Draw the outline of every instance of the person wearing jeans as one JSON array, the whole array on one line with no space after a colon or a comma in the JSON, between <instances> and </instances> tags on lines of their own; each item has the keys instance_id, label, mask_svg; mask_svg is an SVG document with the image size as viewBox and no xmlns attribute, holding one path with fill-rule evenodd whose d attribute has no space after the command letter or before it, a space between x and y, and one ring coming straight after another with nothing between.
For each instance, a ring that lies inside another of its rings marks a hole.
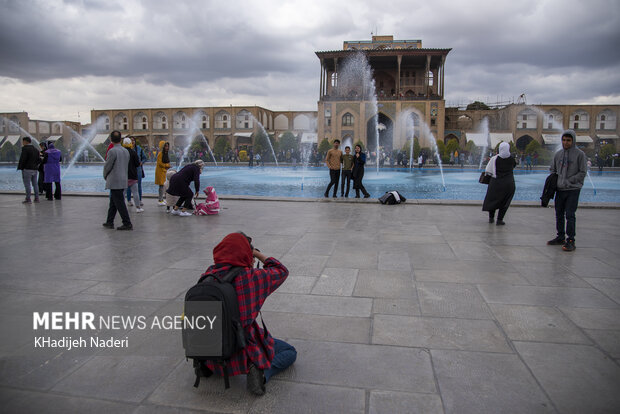
<instances>
[{"instance_id":1,"label":"person wearing jeans","mask_svg":"<svg viewBox=\"0 0 620 414\"><path fill-rule=\"evenodd\" d=\"M298 354L294 347L281 340L274 338L266 328L264 322L259 325L257 318L265 301L286 279L289 273L288 269L276 259L266 255L253 247L251 238L240 232L228 234L213 250L213 264L202 274L200 281L209 276L222 277L236 267L242 268L233 281L239 305L240 320L244 330L247 343L246 347L231 356L226 367L216 361L208 360L203 364L202 374L207 377L214 373L222 376L225 368L230 376L247 374L247 389L255 395L264 395L266 391L266 384L268 380L294 363ZM256 258L263 264L263 268L254 268Z\"/></svg>"},{"instance_id":2,"label":"person wearing jeans","mask_svg":"<svg viewBox=\"0 0 620 414\"><path fill-rule=\"evenodd\" d=\"M550 171L558 175L555 199L556 225L557 237L547 242L548 245L562 245L562 250L571 252L575 250L576 220L576 212L578 205L579 196L587 171L587 157L581 150L576 147L576 133L572 130L566 130L562 135L562 149L556 152L551 166Z\"/></svg>"},{"instance_id":3,"label":"person wearing jeans","mask_svg":"<svg viewBox=\"0 0 620 414\"><path fill-rule=\"evenodd\" d=\"M22 140L22 149L17 169L22 171L22 177L25 189L26 197L22 204L30 204L32 191L34 191L34 202L39 203L38 172L38 168L40 160L40 152L32 145L32 141L30 137L24 137Z\"/></svg>"}]
</instances>

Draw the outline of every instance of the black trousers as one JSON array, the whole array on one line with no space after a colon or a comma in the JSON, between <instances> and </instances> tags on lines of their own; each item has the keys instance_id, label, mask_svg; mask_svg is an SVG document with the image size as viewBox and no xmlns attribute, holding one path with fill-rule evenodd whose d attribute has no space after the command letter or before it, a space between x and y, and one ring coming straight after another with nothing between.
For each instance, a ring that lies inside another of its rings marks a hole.
<instances>
[{"instance_id":1,"label":"black trousers","mask_svg":"<svg viewBox=\"0 0 620 414\"><path fill-rule=\"evenodd\" d=\"M52 183L44 183L45 192L47 200L52 200ZM54 183L55 187L55 192L54 190L53 198L57 199L61 199L61 184L60 182L56 182Z\"/></svg>"},{"instance_id":2,"label":"black trousers","mask_svg":"<svg viewBox=\"0 0 620 414\"><path fill-rule=\"evenodd\" d=\"M123 189L114 189L110 190L109 205L107 218L106 223L113 224L117 211L120 215L122 220L123 225L131 226L132 225L128 211L125 202L123 195L124 191Z\"/></svg>"},{"instance_id":3,"label":"black trousers","mask_svg":"<svg viewBox=\"0 0 620 414\"><path fill-rule=\"evenodd\" d=\"M352 171L350 170L344 170L343 168L342 173L341 196L344 195L348 197L350 189L350 182L352 178ZM346 194L345 191L345 182L346 184Z\"/></svg>"},{"instance_id":4,"label":"black trousers","mask_svg":"<svg viewBox=\"0 0 620 414\"><path fill-rule=\"evenodd\" d=\"M340 170L334 170L330 169L330 182L325 192L325 194L327 197L331 187L334 186L333 195L334 197L337 196L338 184L339 184Z\"/></svg>"},{"instance_id":5,"label":"black trousers","mask_svg":"<svg viewBox=\"0 0 620 414\"><path fill-rule=\"evenodd\" d=\"M574 241L576 232L576 211L578 207L578 202L580 193L580 189L574 190L556 191L555 200L556 224L556 228L558 237L563 238L566 236L569 239Z\"/></svg>"},{"instance_id":6,"label":"black trousers","mask_svg":"<svg viewBox=\"0 0 620 414\"><path fill-rule=\"evenodd\" d=\"M192 202L192 197L190 197L180 196L176 204L175 205L177 208L182 206L183 204L183 208L188 209L193 209Z\"/></svg>"}]
</instances>

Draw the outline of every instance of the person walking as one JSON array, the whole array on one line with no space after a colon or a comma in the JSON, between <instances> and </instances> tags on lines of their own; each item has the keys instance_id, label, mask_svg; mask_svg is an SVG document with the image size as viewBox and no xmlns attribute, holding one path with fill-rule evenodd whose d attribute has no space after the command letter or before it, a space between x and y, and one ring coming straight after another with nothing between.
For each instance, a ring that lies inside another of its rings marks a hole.
<instances>
[{"instance_id":1,"label":"person walking","mask_svg":"<svg viewBox=\"0 0 620 414\"><path fill-rule=\"evenodd\" d=\"M39 151L33 146L31 138L26 136L22 138L22 147L17 169L22 171L22 177L25 189L26 197L22 204L32 204L31 195L34 191L34 202L39 203L38 172L38 168L40 161Z\"/></svg>"},{"instance_id":2,"label":"person walking","mask_svg":"<svg viewBox=\"0 0 620 414\"><path fill-rule=\"evenodd\" d=\"M583 151L576 147L576 133L572 130L566 130L562 136L562 148L556 153L549 171L558 175L555 197L556 228L557 236L546 243L549 245L562 245L562 250L571 252L575 250L576 220L576 212L578 205L580 191L583 186L585 177L587 173L587 158Z\"/></svg>"},{"instance_id":3,"label":"person walking","mask_svg":"<svg viewBox=\"0 0 620 414\"><path fill-rule=\"evenodd\" d=\"M39 196L45 192L44 171L44 165L43 161L45 153L47 146L46 142L43 141L39 143L40 151L39 157L40 161L38 168L38 182Z\"/></svg>"},{"instance_id":4,"label":"person walking","mask_svg":"<svg viewBox=\"0 0 620 414\"><path fill-rule=\"evenodd\" d=\"M129 153L130 157L128 163L128 179L126 192L129 197L133 191L133 196L136 208L136 212L140 213L144 212L140 204L138 184L138 178L140 163L137 153L133 148L133 144L130 138L124 138L122 145ZM132 205L129 199L128 205Z\"/></svg>"},{"instance_id":5,"label":"person walking","mask_svg":"<svg viewBox=\"0 0 620 414\"><path fill-rule=\"evenodd\" d=\"M54 183L55 188L53 198L57 200L61 200L61 173L60 164L62 161L61 151L55 148L54 143L50 141L48 148L45 152L43 161L44 163L44 178L46 194L46 200L52 200L52 183Z\"/></svg>"},{"instance_id":6,"label":"person walking","mask_svg":"<svg viewBox=\"0 0 620 414\"><path fill-rule=\"evenodd\" d=\"M193 163L185 166L177 173L171 177L169 186L167 193L173 196L179 196L179 197L171 213L172 215L187 216L193 215L187 211L193 209L192 200L194 197L198 197L200 189L200 177L204 164L203 160L198 160ZM191 192L190 185L193 180L195 188L195 194ZM178 210L182 205L183 207L181 211Z\"/></svg>"},{"instance_id":7,"label":"person walking","mask_svg":"<svg viewBox=\"0 0 620 414\"><path fill-rule=\"evenodd\" d=\"M137 209L142 207L144 205L142 201L142 180L144 177L144 172L143 165L148 159L143 149L137 143L134 137L127 137L131 139L132 147L136 153L140 164L137 169L137 185L139 196L140 204L136 205ZM128 187L127 192L127 199L128 205L132 205L131 199L132 193L131 187Z\"/></svg>"},{"instance_id":8,"label":"person walking","mask_svg":"<svg viewBox=\"0 0 620 414\"><path fill-rule=\"evenodd\" d=\"M352 178L353 159L353 155L350 154L351 150L349 146L345 146L345 153L342 157L341 161L343 166L342 169L341 197L348 197L350 189L350 182ZM345 182L346 184L346 194L345 191Z\"/></svg>"},{"instance_id":9,"label":"person walking","mask_svg":"<svg viewBox=\"0 0 620 414\"><path fill-rule=\"evenodd\" d=\"M329 169L330 177L330 182L326 190L325 189L324 197L329 197L329 192L332 186L334 186L333 194L333 198L337 198L337 193L339 181L342 152L343 151L339 150L340 140L336 139L333 143L333 148L328 151L325 160L326 165Z\"/></svg>"},{"instance_id":10,"label":"person walking","mask_svg":"<svg viewBox=\"0 0 620 414\"><path fill-rule=\"evenodd\" d=\"M108 152L105 164L103 170L103 176L106 181L106 189L110 190L109 205L107 219L102 226L110 229L114 229L114 221L117 211L120 215L122 220L122 226L117 227L117 230L133 230L133 228L123 196L123 191L127 188L128 180L128 166L130 158L129 152L121 146L121 135L120 131L116 130L110 134L110 139L113 146Z\"/></svg>"},{"instance_id":11,"label":"person walking","mask_svg":"<svg viewBox=\"0 0 620 414\"><path fill-rule=\"evenodd\" d=\"M166 204L164 200L164 191L163 187L166 180L166 172L170 166L169 148L170 146L168 142L164 141L159 141L159 148L160 150L157 156L156 166L155 173L155 184L159 186L158 191L158 205L165 206Z\"/></svg>"},{"instance_id":12,"label":"person walking","mask_svg":"<svg viewBox=\"0 0 620 414\"><path fill-rule=\"evenodd\" d=\"M366 190L362 182L364 174L364 166L366 162L366 154L362 150L360 145L356 145L355 147L354 162L352 172L353 181L354 181L353 187L355 190L356 194L355 198L360 198L360 191L362 192L365 198L369 198L370 194Z\"/></svg>"},{"instance_id":13,"label":"person walking","mask_svg":"<svg viewBox=\"0 0 620 414\"><path fill-rule=\"evenodd\" d=\"M510 153L510 145L505 142L500 143L498 155L492 157L486 167L486 174L491 176L486 195L483 204L482 210L488 212L489 218L489 223L495 222L495 211L499 209L496 225L498 226L506 224L503 220L513 198L515 191L515 184L513 171L516 165L516 161Z\"/></svg>"}]
</instances>

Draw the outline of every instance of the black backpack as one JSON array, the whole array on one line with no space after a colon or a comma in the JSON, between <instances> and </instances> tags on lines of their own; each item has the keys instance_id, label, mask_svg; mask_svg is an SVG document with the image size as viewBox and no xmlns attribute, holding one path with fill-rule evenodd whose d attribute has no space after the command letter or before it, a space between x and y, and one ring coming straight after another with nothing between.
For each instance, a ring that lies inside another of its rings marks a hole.
<instances>
[{"instance_id":1,"label":"black backpack","mask_svg":"<svg viewBox=\"0 0 620 414\"><path fill-rule=\"evenodd\" d=\"M231 356L246 347L245 333L240 321L240 314L236 291L233 284L234 279L244 269L240 267L233 267L225 276L204 275L199 279L198 283L189 289L185 296L184 319L192 320L204 315L205 306L215 310L215 321L212 326L218 339L218 343L205 346L203 333L187 328L184 322L182 332L183 345L186 355L186 359L192 358L196 379L193 387L198 387L201 376L209 376L210 372L204 373L204 361L212 361L221 365L223 369L226 390L230 387L228 371L228 362ZM221 332L221 353L219 348L219 336Z\"/></svg>"},{"instance_id":2,"label":"black backpack","mask_svg":"<svg viewBox=\"0 0 620 414\"><path fill-rule=\"evenodd\" d=\"M390 191L392 192L387 192L382 196L378 199L381 204L385 204L390 205L399 204L406 201L406 198L396 191Z\"/></svg>"}]
</instances>

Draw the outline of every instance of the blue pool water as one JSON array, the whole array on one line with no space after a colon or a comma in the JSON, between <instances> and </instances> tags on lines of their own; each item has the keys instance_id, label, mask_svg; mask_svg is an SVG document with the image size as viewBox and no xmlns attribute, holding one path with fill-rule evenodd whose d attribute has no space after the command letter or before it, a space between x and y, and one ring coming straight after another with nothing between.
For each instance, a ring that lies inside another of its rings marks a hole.
<instances>
[{"instance_id":1,"label":"blue pool water","mask_svg":"<svg viewBox=\"0 0 620 414\"><path fill-rule=\"evenodd\" d=\"M201 179L201 190L208 185L214 186L219 195L242 195L277 196L309 198L322 197L329 180L328 170L324 167L253 167L241 166L237 167L219 166L217 167L205 167ZM486 186L478 183L479 171L466 169L448 169L444 171L446 187L444 192L439 169L427 168L421 170L383 169L378 174L373 170L367 170L364 179L364 185L372 197L378 197L386 191L397 190L407 198L422 199L484 200ZM579 201L620 203L620 172L601 172L591 172L592 184L587 177ZM75 165L62 179L63 192L105 192L105 182L102 178L102 165ZM529 171L515 170L516 192L514 200L539 201L547 171ZM21 175L14 167L4 166L0 168L0 190L23 190ZM157 193L157 187L154 183L154 166L146 166L145 170L146 176L143 180L143 192L148 193ZM596 196L593 191L592 182L596 189ZM352 188L350 197L355 195Z\"/></svg>"}]
</instances>

